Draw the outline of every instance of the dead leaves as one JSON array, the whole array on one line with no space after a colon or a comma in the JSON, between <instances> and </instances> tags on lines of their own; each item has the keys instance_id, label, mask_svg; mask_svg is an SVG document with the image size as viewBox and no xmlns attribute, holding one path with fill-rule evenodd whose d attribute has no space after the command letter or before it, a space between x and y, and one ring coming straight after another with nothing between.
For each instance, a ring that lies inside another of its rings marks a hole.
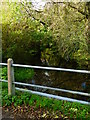
<instances>
[{"instance_id":1,"label":"dead leaves","mask_svg":"<svg viewBox=\"0 0 90 120\"><path fill-rule=\"evenodd\" d=\"M7 108L5 108L3 109L4 113L10 112L8 113L14 116L14 118L27 118L29 119L34 118L34 119L38 118L36 119L41 118L48 118L52 119L53 118L58 118L56 119L61 118L63 118L64 117L60 111L54 111L47 109L42 108L38 108L36 109L35 107L31 106L19 106L15 107L11 106Z\"/></svg>"}]
</instances>

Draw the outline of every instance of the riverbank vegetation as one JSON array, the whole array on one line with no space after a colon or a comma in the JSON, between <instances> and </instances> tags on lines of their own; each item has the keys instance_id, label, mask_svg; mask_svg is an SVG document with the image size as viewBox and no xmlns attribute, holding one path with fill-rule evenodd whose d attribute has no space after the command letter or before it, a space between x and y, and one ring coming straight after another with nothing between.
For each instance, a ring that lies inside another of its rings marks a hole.
<instances>
[{"instance_id":1,"label":"riverbank vegetation","mask_svg":"<svg viewBox=\"0 0 90 120\"><path fill-rule=\"evenodd\" d=\"M51 66L58 67L72 68L74 69L78 68L79 69L90 69L89 63L90 61L90 43L89 39L90 33L89 27L90 27L89 23L90 15L90 2L82 2L77 3L69 2L62 3L58 2L50 2L46 4L43 10L36 10L32 8L32 3L30 2L20 1L22 2L2 2L2 6L0 3L0 7L2 8L2 61L6 63L8 58L12 58L14 61L14 63L22 64L35 65ZM24 93L16 91L16 96L8 96L7 83L2 83L2 104L4 111L11 110L13 111L10 113L15 113L14 115L18 114L24 118L25 116L30 118L32 115L35 118L39 117L50 118L62 118L66 119L73 118L81 119L85 118L86 119L90 119L90 106L84 105L77 103L72 103L65 101L61 101L54 99L39 96L27 93ZM23 68L18 68L14 68L15 77L15 81L19 81L24 82L28 81L33 80L33 76L35 75L35 70L31 69ZM85 84L84 89L85 91L88 84L85 83L87 80L89 84L89 77L84 75L85 81L84 81L82 76L80 81L76 87L74 83L73 86L78 90L81 86L81 85ZM52 80L50 78L48 72L44 71L42 75L44 75L44 80L42 79L41 84L43 80L46 86L46 81L47 79L47 84L51 85ZM2 68L1 78L7 80L7 67ZM66 85L61 81L63 86ZM60 78L59 80L56 85L60 82ZM79 81L80 77L76 80ZM0 56L1 54L1 48L0 50ZM42 76L40 76L39 82ZM48 76L45 75L47 72ZM55 78L54 82L57 79ZM72 78L70 74L71 80ZM70 87L72 86L70 83ZM37 73L36 76L37 78ZM88 91L89 93L89 88Z\"/></svg>"},{"instance_id":2,"label":"riverbank vegetation","mask_svg":"<svg viewBox=\"0 0 90 120\"><path fill-rule=\"evenodd\" d=\"M50 98L43 97L36 95L33 94L20 92L16 90L16 92L15 96L12 96L8 95L8 84L6 83L2 83L2 97L1 95L2 101L3 112L6 116L7 112L8 112L14 116L12 117L18 117L18 116L22 118L23 115L23 118L29 118L30 117L33 118L61 118L66 119L70 118L85 119L90 119L90 106L81 104L79 103L73 103L65 101L59 100L54 99ZM15 72L15 81L26 82L24 81L32 80L34 73L34 71L29 69L17 69L16 67L17 72ZM7 69L5 66L2 70L2 79L3 79L7 80ZM28 74L26 75L24 77L24 74ZM28 117L28 114L30 116ZM24 111L24 116L23 114ZM25 89L27 89L26 87Z\"/></svg>"},{"instance_id":3,"label":"riverbank vegetation","mask_svg":"<svg viewBox=\"0 0 90 120\"><path fill-rule=\"evenodd\" d=\"M23 68L15 68L14 71L14 75L16 83L17 81L19 82L23 82L26 81L24 82L32 80L34 76L34 70L33 69ZM8 79L7 76L7 67L3 67L2 70L0 67L0 71L2 71L1 74L1 79L7 80Z\"/></svg>"},{"instance_id":4,"label":"riverbank vegetation","mask_svg":"<svg viewBox=\"0 0 90 120\"><path fill-rule=\"evenodd\" d=\"M87 3L57 3L53 2L46 4L45 8L41 11L33 9L32 8L32 3L28 2L12 3L4 3L6 2L2 3L2 48L3 62L6 62L7 58L12 57L15 63L33 64L35 65L39 64L40 66L42 62L46 63L43 65L56 66L61 66L61 63L63 60L68 63L71 61L77 62L78 66L86 66L87 70L88 69L89 59L90 61L89 46L89 29L88 31L89 25L89 2Z\"/></svg>"},{"instance_id":5,"label":"riverbank vegetation","mask_svg":"<svg viewBox=\"0 0 90 120\"><path fill-rule=\"evenodd\" d=\"M7 83L2 83L2 89L3 87L2 96L2 102L3 110L7 110L8 108L8 112L10 110L13 115L13 117L17 116L21 116L21 118L25 118L25 116L28 120L28 114L29 116L29 117L34 116L31 118L35 117L33 118L61 118L66 119L70 118L85 119L89 120L90 118L90 106L77 103L72 103L65 101L58 100L50 98L43 97L36 95L32 95L34 94L20 92L16 91L16 95L14 96L8 96ZM29 115L30 112L31 115ZM23 114L24 111L24 116Z\"/></svg>"}]
</instances>

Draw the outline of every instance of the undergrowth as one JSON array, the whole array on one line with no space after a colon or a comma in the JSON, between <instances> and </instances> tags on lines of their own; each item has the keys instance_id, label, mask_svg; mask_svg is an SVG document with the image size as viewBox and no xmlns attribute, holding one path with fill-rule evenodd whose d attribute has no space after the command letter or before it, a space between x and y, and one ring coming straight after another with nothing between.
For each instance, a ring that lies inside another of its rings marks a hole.
<instances>
[{"instance_id":1,"label":"undergrowth","mask_svg":"<svg viewBox=\"0 0 90 120\"><path fill-rule=\"evenodd\" d=\"M25 68L19 68L15 67L14 69L15 81L23 81L27 80L25 81L32 79L34 75L34 70L33 69ZM1 73L1 79L7 80L7 67L3 67L2 69L0 68L2 72Z\"/></svg>"},{"instance_id":2,"label":"undergrowth","mask_svg":"<svg viewBox=\"0 0 90 120\"><path fill-rule=\"evenodd\" d=\"M36 95L28 93L25 92L25 93L17 91L16 92L15 96L9 96L8 93L7 87L7 83L2 83L2 106L7 106L7 107L12 105L13 106L15 107L24 105L25 106L34 106L34 109L37 109L42 108L55 111L59 111L63 114L69 118L77 118L79 119L84 118L89 120L90 118L90 106L81 104L79 103L73 103L65 101L59 100L54 99L50 98L43 97Z\"/></svg>"},{"instance_id":3,"label":"undergrowth","mask_svg":"<svg viewBox=\"0 0 90 120\"><path fill-rule=\"evenodd\" d=\"M89 120L90 118L90 105L88 106L89 105L85 105L78 103L73 103L65 101L59 100L54 99L50 98L43 97L36 95L28 93L25 92L25 93L18 91L17 90L15 96L10 96L8 95L8 91L7 87L8 89L7 83L2 83L2 106L6 106L7 107L12 106L16 107L24 105L25 106L34 106L34 109L37 109L42 108L54 111L59 111L65 116L69 118L76 118L80 119L84 118ZM34 70L32 69L17 69L16 67L15 72L15 79L19 80L17 81L22 80L22 81L26 79L27 79L27 80L33 77L34 75ZM2 79L7 79L7 70L5 66L2 70Z\"/></svg>"}]
</instances>

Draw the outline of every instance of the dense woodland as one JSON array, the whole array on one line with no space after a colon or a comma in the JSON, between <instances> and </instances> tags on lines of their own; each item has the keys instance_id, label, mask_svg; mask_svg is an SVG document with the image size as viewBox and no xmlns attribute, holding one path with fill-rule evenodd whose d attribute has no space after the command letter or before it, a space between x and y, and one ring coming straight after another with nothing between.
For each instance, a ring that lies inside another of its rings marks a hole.
<instances>
[{"instance_id":1,"label":"dense woodland","mask_svg":"<svg viewBox=\"0 0 90 120\"><path fill-rule=\"evenodd\" d=\"M90 49L89 51L90 45L90 38L89 40L90 32L90 21L89 23L90 17L90 2L84 3L86 2L74 3L69 3L51 2L47 3L43 9L44 10L37 10L33 9L32 4L33 3L27 2L13 2L9 3L3 2L2 5L2 56L3 62L6 62L9 57L13 58L15 64L16 63L20 63L37 65L41 65L41 63L49 63L46 65L53 66L60 66L62 61L65 61L66 63L70 63L70 61L73 61L79 65L77 66L89 66L90 56Z\"/></svg>"}]
</instances>

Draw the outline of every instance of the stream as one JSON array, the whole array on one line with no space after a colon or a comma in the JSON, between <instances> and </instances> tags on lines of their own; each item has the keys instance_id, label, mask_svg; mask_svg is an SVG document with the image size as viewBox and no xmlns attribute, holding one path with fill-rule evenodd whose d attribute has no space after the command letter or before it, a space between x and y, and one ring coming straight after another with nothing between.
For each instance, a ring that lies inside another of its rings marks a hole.
<instances>
[{"instance_id":1,"label":"stream","mask_svg":"<svg viewBox=\"0 0 90 120\"><path fill-rule=\"evenodd\" d=\"M38 85L51 87L63 89L77 91L81 92L90 93L90 74L78 73L71 72L57 71L52 71L48 70L48 71L46 70L34 69L35 74L33 78L32 79L32 80L27 81L23 81L30 84L34 84ZM38 88L31 87L27 87L28 89L42 92L49 93L56 95L60 95L61 96L73 98L87 101L90 101L90 98L88 97L75 94L74 96L74 94L62 92L51 90L39 88L37 87ZM60 67L65 68L76 69L75 66L74 64L74 67L71 63L70 66L63 66L63 65ZM83 68L83 70L87 70L89 69ZM26 86L23 87L26 88Z\"/></svg>"}]
</instances>

